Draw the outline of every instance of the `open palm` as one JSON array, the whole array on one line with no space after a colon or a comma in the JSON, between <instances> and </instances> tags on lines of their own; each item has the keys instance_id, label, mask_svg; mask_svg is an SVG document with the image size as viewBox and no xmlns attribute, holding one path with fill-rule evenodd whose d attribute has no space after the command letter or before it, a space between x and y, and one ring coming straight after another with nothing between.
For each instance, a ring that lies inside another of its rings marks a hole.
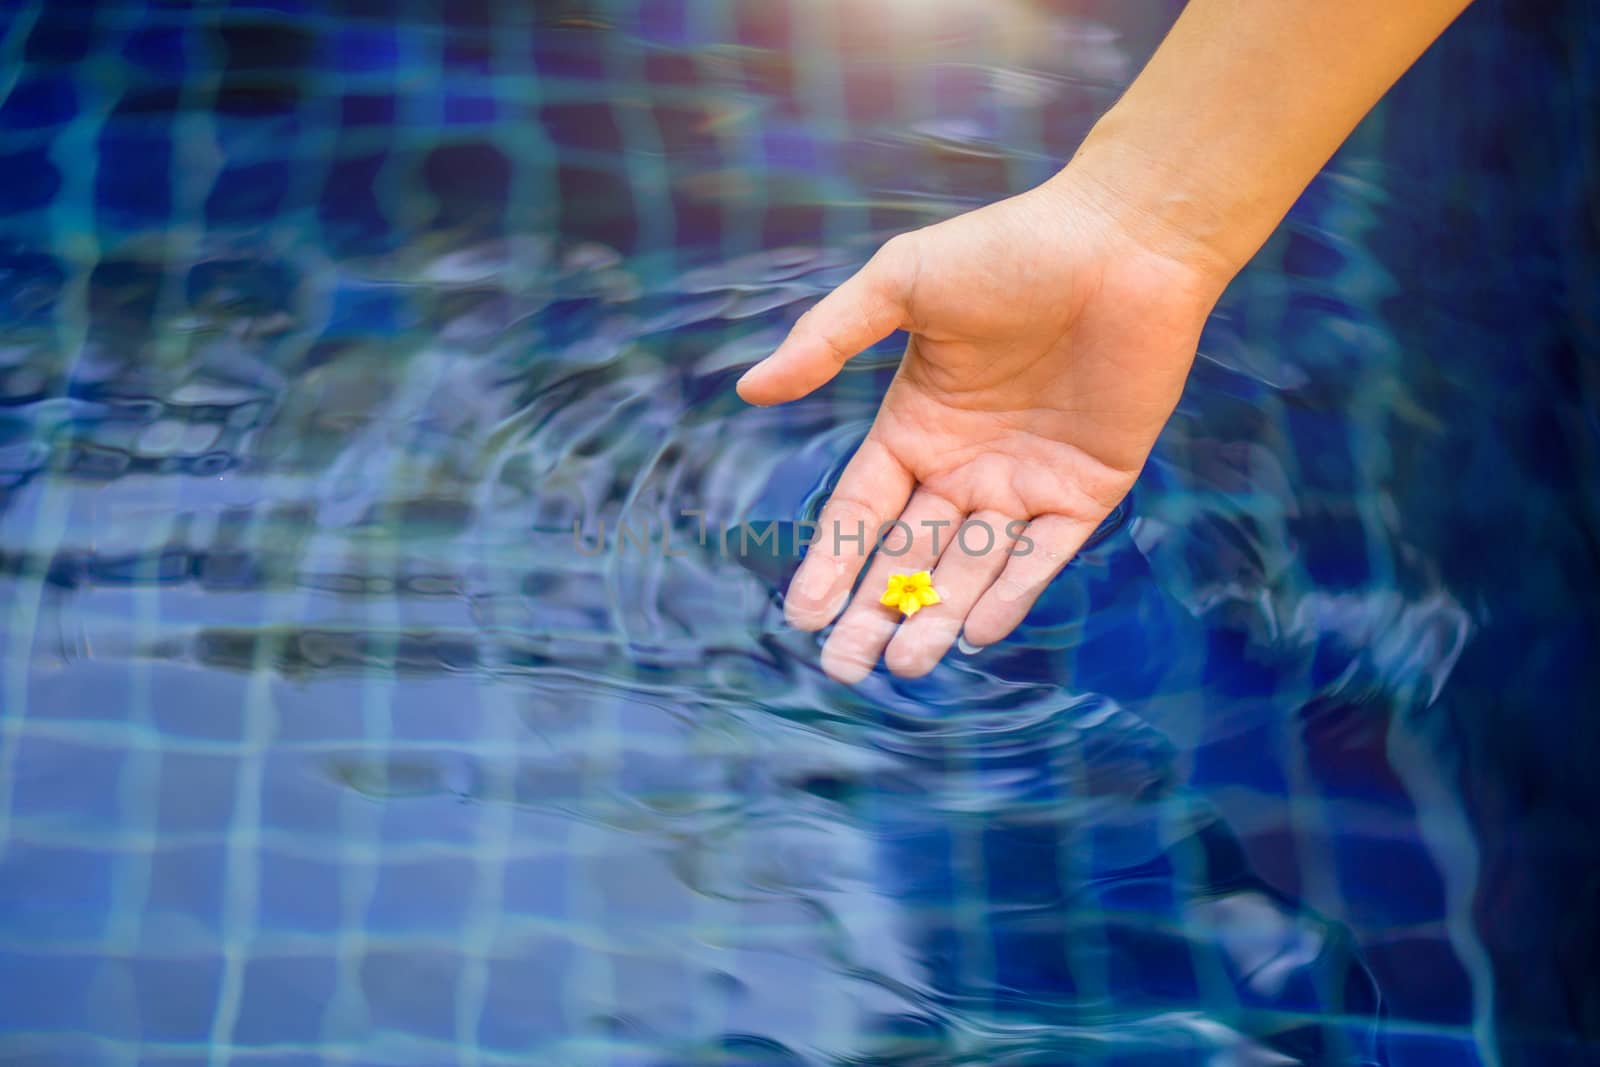
<instances>
[{"instance_id":1,"label":"open palm","mask_svg":"<svg viewBox=\"0 0 1600 1067\"><path fill-rule=\"evenodd\" d=\"M798 628L819 630L844 612L823 650L823 668L836 679L857 682L883 657L895 673L913 677L930 671L962 633L975 645L998 642L1021 621L1039 594L1131 487L1182 389L1203 323L1221 289L1206 274L1133 241L1093 201L1058 186L1048 186L889 241L861 271L803 316L777 351L746 374L737 387L746 401L766 405L802 397L830 380L846 360L900 328L911 334L904 358L868 434L821 513L816 539L788 590L785 615ZM878 602L890 574L929 569L941 601L908 617ZM870 553L871 562L854 601L849 596Z\"/></svg>"}]
</instances>

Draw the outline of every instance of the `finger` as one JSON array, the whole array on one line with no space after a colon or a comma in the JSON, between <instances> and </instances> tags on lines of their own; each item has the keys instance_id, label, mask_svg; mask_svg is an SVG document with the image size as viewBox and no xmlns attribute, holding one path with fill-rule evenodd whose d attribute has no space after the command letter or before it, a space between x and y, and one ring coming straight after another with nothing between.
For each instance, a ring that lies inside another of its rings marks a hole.
<instances>
[{"instance_id":1,"label":"finger","mask_svg":"<svg viewBox=\"0 0 1600 1067\"><path fill-rule=\"evenodd\" d=\"M921 677L932 670L960 636L965 620L984 592L989 589L1005 567L1016 539L1007 532L1018 529L1010 518L994 511L981 511L950 532L951 541L933 573L933 584L942 601L921 611L901 624L889 643L885 657L889 669L900 677Z\"/></svg>"},{"instance_id":2,"label":"finger","mask_svg":"<svg viewBox=\"0 0 1600 1067\"><path fill-rule=\"evenodd\" d=\"M856 594L824 646L821 661L825 673L846 684L856 684L870 674L901 622L901 612L879 602L890 575L932 569L945 549L962 514L952 503L925 491L917 491L899 519L901 524L885 535L883 548L876 554ZM913 619L939 606L921 607Z\"/></svg>"},{"instance_id":3,"label":"finger","mask_svg":"<svg viewBox=\"0 0 1600 1067\"><path fill-rule=\"evenodd\" d=\"M820 630L840 612L881 526L899 516L912 491L913 476L870 435L847 466L819 518L816 537L790 584L785 600L785 614L791 625L804 630Z\"/></svg>"},{"instance_id":4,"label":"finger","mask_svg":"<svg viewBox=\"0 0 1600 1067\"><path fill-rule=\"evenodd\" d=\"M895 238L883 246L862 269L804 314L775 352L746 372L737 385L738 394L750 404L773 405L805 396L833 378L845 362L903 326L906 318L906 305L914 274L914 256L904 238Z\"/></svg>"},{"instance_id":5,"label":"finger","mask_svg":"<svg viewBox=\"0 0 1600 1067\"><path fill-rule=\"evenodd\" d=\"M979 646L992 644L1004 638L1019 624L1048 584L1074 556L1097 526L1098 522L1058 515L1045 515L1033 520L1019 538L998 579L979 599L966 620L964 633L968 641Z\"/></svg>"}]
</instances>

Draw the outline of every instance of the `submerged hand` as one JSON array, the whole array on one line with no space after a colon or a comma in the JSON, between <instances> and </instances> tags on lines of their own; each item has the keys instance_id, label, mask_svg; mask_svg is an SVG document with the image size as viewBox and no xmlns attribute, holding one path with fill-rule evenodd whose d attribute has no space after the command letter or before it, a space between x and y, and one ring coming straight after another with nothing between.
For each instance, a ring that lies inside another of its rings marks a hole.
<instances>
[{"instance_id":1,"label":"submerged hand","mask_svg":"<svg viewBox=\"0 0 1600 1067\"><path fill-rule=\"evenodd\" d=\"M802 317L778 350L747 373L737 387L746 400L762 406L797 399L827 383L848 359L900 328L912 337L873 424L821 514L817 536L788 591L785 615L801 629L820 630L842 610L880 529L892 522L858 592L823 648L823 667L836 679L859 682L883 655L894 673L914 677L930 671L961 634L978 646L1004 638L1130 488L1178 399L1204 321L1226 280L1132 238L1105 203L1070 183L1071 168L1052 184L948 221L892 239L859 272ZM941 601L908 617L880 602L889 575L929 569Z\"/></svg>"}]
</instances>

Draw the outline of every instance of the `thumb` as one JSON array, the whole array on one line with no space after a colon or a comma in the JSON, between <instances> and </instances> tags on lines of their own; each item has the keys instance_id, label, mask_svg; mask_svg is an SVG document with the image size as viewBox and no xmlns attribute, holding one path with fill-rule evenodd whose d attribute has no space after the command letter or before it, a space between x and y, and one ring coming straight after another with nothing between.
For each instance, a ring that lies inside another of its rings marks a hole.
<instances>
[{"instance_id":1,"label":"thumb","mask_svg":"<svg viewBox=\"0 0 1600 1067\"><path fill-rule=\"evenodd\" d=\"M907 306L916 270L916 254L906 235L889 240L861 269L802 316L776 351L746 372L735 387L743 400L756 405L776 404L805 396L832 379L847 360L906 325Z\"/></svg>"}]
</instances>

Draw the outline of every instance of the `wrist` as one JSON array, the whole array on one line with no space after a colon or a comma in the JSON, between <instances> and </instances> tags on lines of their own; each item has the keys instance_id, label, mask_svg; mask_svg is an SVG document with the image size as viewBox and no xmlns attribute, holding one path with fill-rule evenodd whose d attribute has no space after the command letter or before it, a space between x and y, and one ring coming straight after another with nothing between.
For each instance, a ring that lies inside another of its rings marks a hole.
<instances>
[{"instance_id":1,"label":"wrist","mask_svg":"<svg viewBox=\"0 0 1600 1067\"><path fill-rule=\"evenodd\" d=\"M1258 236L1247 215L1249 192L1233 186L1222 175L1208 175L1196 161L1198 154L1176 153L1191 160L1180 168L1169 161L1175 154L1149 150L1122 129L1115 109L1098 123L1068 165L1046 183L1093 206L1143 249L1181 265L1220 294L1270 233L1270 225Z\"/></svg>"}]
</instances>

